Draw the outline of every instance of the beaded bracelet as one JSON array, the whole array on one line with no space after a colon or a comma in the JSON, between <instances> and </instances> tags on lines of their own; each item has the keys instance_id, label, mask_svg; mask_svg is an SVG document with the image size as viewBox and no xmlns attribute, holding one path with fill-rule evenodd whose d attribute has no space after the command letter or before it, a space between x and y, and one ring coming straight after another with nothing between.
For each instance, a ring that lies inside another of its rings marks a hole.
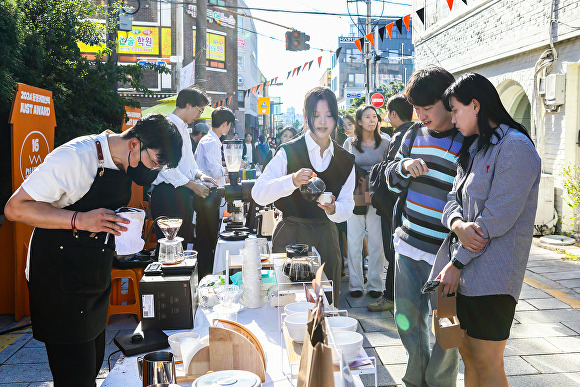
<instances>
[{"instance_id":1,"label":"beaded bracelet","mask_svg":"<svg viewBox=\"0 0 580 387\"><path fill-rule=\"evenodd\" d=\"M75 211L71 219L71 227L75 238L78 238L78 231L76 227L76 218L79 212L80 211Z\"/></svg>"}]
</instances>

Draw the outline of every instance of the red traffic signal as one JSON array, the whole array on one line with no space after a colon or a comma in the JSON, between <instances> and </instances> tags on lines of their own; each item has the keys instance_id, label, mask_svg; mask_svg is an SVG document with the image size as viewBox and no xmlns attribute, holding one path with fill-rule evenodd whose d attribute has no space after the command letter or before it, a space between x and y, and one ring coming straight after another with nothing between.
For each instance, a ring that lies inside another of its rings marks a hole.
<instances>
[{"instance_id":1,"label":"red traffic signal","mask_svg":"<svg viewBox=\"0 0 580 387\"><path fill-rule=\"evenodd\" d=\"M286 39L286 51L296 51L309 50L310 46L306 42L310 40L310 37L303 32L296 30L291 31L287 31L285 35Z\"/></svg>"}]
</instances>

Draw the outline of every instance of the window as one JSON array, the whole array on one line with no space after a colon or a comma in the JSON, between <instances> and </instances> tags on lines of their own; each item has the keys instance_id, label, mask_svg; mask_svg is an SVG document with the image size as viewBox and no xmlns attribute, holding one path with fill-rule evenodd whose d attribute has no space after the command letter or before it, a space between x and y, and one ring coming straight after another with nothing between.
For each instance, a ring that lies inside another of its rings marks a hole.
<instances>
[{"instance_id":1,"label":"window","mask_svg":"<svg viewBox=\"0 0 580 387\"><path fill-rule=\"evenodd\" d=\"M244 63L245 65L244 56L242 55L238 55L238 71L243 72L244 70Z\"/></svg>"},{"instance_id":2,"label":"window","mask_svg":"<svg viewBox=\"0 0 580 387\"><path fill-rule=\"evenodd\" d=\"M355 87L364 87L364 74L355 74Z\"/></svg>"}]
</instances>

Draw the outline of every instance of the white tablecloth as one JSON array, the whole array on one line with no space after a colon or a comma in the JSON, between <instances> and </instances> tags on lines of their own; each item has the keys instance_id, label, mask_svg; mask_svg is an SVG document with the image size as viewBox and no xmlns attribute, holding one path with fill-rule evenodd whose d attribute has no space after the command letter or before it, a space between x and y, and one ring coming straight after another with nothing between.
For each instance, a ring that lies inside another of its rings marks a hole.
<instances>
[{"instance_id":1,"label":"white tablecloth","mask_svg":"<svg viewBox=\"0 0 580 387\"><path fill-rule=\"evenodd\" d=\"M241 250L244 246L244 240L238 241L229 241L219 238L215 249L213 269L213 274L223 273L226 269L226 251L229 251L229 255L239 255Z\"/></svg>"}]
</instances>

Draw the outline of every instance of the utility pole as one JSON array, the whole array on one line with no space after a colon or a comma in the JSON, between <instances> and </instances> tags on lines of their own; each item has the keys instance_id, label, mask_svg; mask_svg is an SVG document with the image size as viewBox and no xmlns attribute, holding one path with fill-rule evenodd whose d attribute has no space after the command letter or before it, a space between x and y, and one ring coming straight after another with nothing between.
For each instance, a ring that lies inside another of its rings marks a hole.
<instances>
[{"instance_id":1,"label":"utility pole","mask_svg":"<svg viewBox=\"0 0 580 387\"><path fill-rule=\"evenodd\" d=\"M195 44L196 48L195 57L195 80L196 86L205 91L206 91L206 40L207 18L207 0L197 0L196 29L196 35Z\"/></svg>"},{"instance_id":2,"label":"utility pole","mask_svg":"<svg viewBox=\"0 0 580 387\"><path fill-rule=\"evenodd\" d=\"M175 76L176 90L178 93L181 89L181 72L183 64L184 50L184 37L183 6L183 2L179 2L176 6L176 45L177 61L175 67Z\"/></svg>"},{"instance_id":3,"label":"utility pole","mask_svg":"<svg viewBox=\"0 0 580 387\"><path fill-rule=\"evenodd\" d=\"M107 33L106 46L112 51L109 57L109 61L112 61L115 65L118 63L117 46L117 37L118 15L119 10L115 6L115 0L107 0ZM114 92L117 92L117 83L116 81L112 87Z\"/></svg>"},{"instance_id":4,"label":"utility pole","mask_svg":"<svg viewBox=\"0 0 580 387\"><path fill-rule=\"evenodd\" d=\"M365 84L366 88L366 92L365 103L370 105L370 94L371 72L371 68L370 61L371 57L370 48L370 42L366 38L365 49L365 57L366 67L365 71L366 75L366 80ZM366 36L371 32L371 0L366 0L367 7L366 28Z\"/></svg>"}]
</instances>

